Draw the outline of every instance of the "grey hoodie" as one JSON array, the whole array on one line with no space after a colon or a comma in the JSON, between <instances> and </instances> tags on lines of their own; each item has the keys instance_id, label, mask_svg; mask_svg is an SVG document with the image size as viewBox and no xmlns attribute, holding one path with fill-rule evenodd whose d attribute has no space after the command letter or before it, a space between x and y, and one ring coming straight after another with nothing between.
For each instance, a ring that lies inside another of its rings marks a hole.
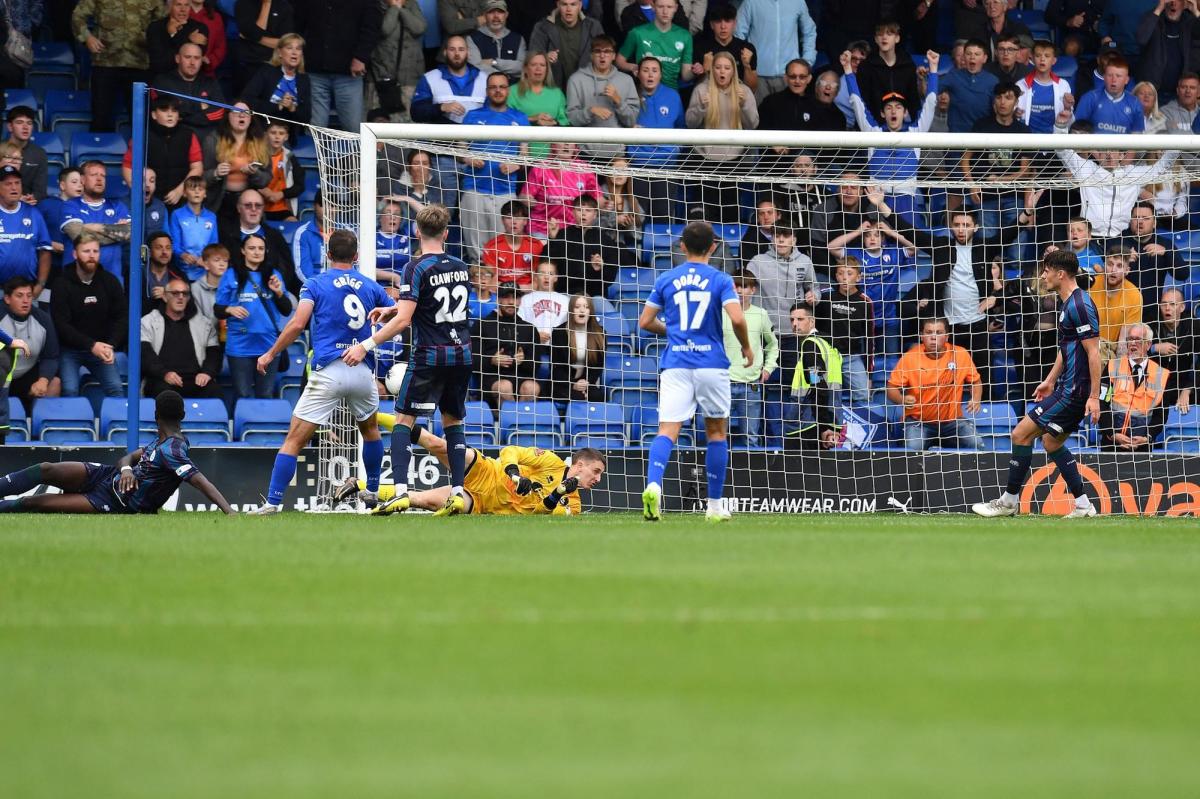
<instances>
[{"instance_id":1,"label":"grey hoodie","mask_svg":"<svg viewBox=\"0 0 1200 799\"><path fill-rule=\"evenodd\" d=\"M568 121L576 127L611 128L635 126L641 109L637 88L631 76L612 66L605 76L598 75L590 63L579 68L568 80L566 92ZM592 159L611 159L623 155L624 148L620 145L611 144L589 143L582 146L582 150ZM594 105L614 112L608 119L601 119L592 112ZM603 92L610 84L614 87L620 99L620 103L615 103Z\"/></svg>"},{"instance_id":2,"label":"grey hoodie","mask_svg":"<svg viewBox=\"0 0 1200 799\"><path fill-rule=\"evenodd\" d=\"M758 281L758 303L769 315L776 330L790 330L790 310L793 303L804 298L807 292L814 289L816 277L812 259L794 247L788 259L780 258L773 245L766 251L754 257L747 265L747 269L753 273Z\"/></svg>"}]
</instances>

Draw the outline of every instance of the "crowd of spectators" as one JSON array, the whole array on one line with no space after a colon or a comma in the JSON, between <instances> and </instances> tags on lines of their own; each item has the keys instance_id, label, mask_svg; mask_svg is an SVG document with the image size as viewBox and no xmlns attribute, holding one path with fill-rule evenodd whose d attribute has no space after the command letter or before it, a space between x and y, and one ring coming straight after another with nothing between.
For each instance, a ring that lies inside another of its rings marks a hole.
<instances>
[{"instance_id":1,"label":"crowd of spectators","mask_svg":"<svg viewBox=\"0 0 1200 799\"><path fill-rule=\"evenodd\" d=\"M994 148L951 155L890 146L847 157L783 148L612 144L602 129L637 127L716 130L1181 133L1200 127L1200 37L1193 39L1198 0L1124 0L1039 3L1046 27L1032 33L1015 0L919 0L893 3L786 0L536 0L509 5L505 0L81 0L53 19L34 1L7 5L15 30L72 40L90 58L91 131L115 130L131 83L145 79L153 89L142 192L125 203L108 190L114 174L93 160L51 173L36 142L37 109L18 106L6 110L7 139L0 147L1 329L37 347L10 372L8 390L23 400L79 393L81 367L112 397L122 393L117 357L125 342L131 201L147 205L142 345L146 391L170 387L194 397L264 397L276 392L275 366L262 376L253 367L292 312L301 284L323 267L326 228L321 197L302 205L305 169L292 151L306 124L356 130L363 120L599 128L589 145L476 142L455 156L385 146L376 247L378 280L394 287L412 252L411 219L427 202L445 202L457 215L455 250L472 265L479 396L489 401L605 399L604 356L622 336L603 324L629 296L615 291L623 268L645 266L644 231L698 218L745 234L719 243L712 262L734 276L760 359L733 374L737 439L753 447L771 440L770 407L780 408L784 435L804 445L833 446L831 408L888 402L901 409L907 446L979 446L968 419L983 401L1024 401L1053 361L1055 303L1036 285L1036 261L1045 252L1068 247L1078 256L1099 314L1108 381L1117 388L1099 437L1105 446L1135 450L1153 446L1169 408L1189 409L1196 371L1190 266L1171 235L1191 231L1190 158L1158 150L1032 153ZM783 177L755 191L736 177L753 170ZM1078 181L1078 189L1016 189L1040 178ZM0 49L0 82L18 86L21 77ZM928 177L962 183L963 191L930 191ZM677 166L703 177L685 182L663 177ZM300 221L286 240L278 223ZM121 175L134 184L130 152Z\"/></svg>"}]
</instances>

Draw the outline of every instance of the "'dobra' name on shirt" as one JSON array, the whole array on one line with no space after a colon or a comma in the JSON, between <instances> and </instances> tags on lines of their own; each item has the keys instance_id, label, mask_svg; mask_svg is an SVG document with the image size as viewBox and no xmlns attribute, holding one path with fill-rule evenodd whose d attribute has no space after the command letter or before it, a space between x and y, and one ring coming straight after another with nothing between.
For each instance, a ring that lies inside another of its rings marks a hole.
<instances>
[{"instance_id":1,"label":"'dobra' name on shirt","mask_svg":"<svg viewBox=\"0 0 1200 799\"><path fill-rule=\"evenodd\" d=\"M687 287L696 287L702 289L707 289L709 283L709 279L698 274L690 272L677 277L672 281L673 287L677 290Z\"/></svg>"}]
</instances>

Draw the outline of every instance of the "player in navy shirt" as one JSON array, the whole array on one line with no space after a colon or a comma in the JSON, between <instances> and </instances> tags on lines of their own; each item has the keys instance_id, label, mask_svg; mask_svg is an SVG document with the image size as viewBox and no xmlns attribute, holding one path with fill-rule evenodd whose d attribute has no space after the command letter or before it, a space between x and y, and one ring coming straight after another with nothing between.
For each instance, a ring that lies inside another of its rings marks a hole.
<instances>
[{"instance_id":1,"label":"player in navy shirt","mask_svg":"<svg viewBox=\"0 0 1200 799\"><path fill-rule=\"evenodd\" d=\"M155 400L155 419L158 429L154 444L123 456L115 466L80 462L46 462L0 477L0 498L24 494L42 485L60 489L62 494L45 493L0 500L0 512L53 513L156 513L178 489L181 482L187 482L227 515L234 512L220 491L191 463L187 439L179 432L185 411L182 397L176 391L164 391Z\"/></svg>"},{"instance_id":2,"label":"player in navy shirt","mask_svg":"<svg viewBox=\"0 0 1200 799\"><path fill-rule=\"evenodd\" d=\"M326 425L341 403L347 403L362 435L366 490L359 498L372 508L376 501L384 447L377 424L378 394L374 373L374 359L369 355L353 364L343 361L343 355L371 333L369 315L377 309L394 306L382 287L353 267L359 249L354 233L337 229L330 234L327 250L329 269L309 279L301 290L297 310L268 350L258 358L257 369L263 375L311 323L312 372L292 415L288 433L277 455L264 504L249 513L259 516L281 512L285 489L294 479L298 456L320 426Z\"/></svg>"},{"instance_id":3,"label":"player in navy shirt","mask_svg":"<svg viewBox=\"0 0 1200 799\"><path fill-rule=\"evenodd\" d=\"M1073 518L1096 516L1096 511L1085 491L1074 457L1064 443L1087 415L1096 424L1100 412L1099 399L1102 362L1099 347L1099 320L1097 310L1089 295L1077 285L1078 258L1071 251L1059 250L1046 255L1042 263L1041 279L1046 288L1057 293L1061 301L1058 328L1060 342L1058 357L1048 376L1034 391L1035 401L1013 431L1008 483L1002 496L989 502L975 504L971 510L984 517L1012 516L1019 512L1019 493L1029 474L1034 442L1039 435L1050 458L1057 466L1075 500L1075 507L1066 517Z\"/></svg>"},{"instance_id":4,"label":"player in navy shirt","mask_svg":"<svg viewBox=\"0 0 1200 799\"><path fill-rule=\"evenodd\" d=\"M754 357L742 308L730 277L707 263L716 246L714 230L705 222L691 222L684 229L679 243L688 260L659 276L641 314L638 325L644 330L668 337L661 361L658 434L650 447L647 484L643 493L644 519L652 521L660 519L663 476L683 423L692 421L698 405L704 416L707 444L705 462L708 487L707 520L725 521L731 517L722 500L728 458L727 425L731 401L728 358L725 352L722 309L729 316L747 367L753 363Z\"/></svg>"},{"instance_id":5,"label":"player in navy shirt","mask_svg":"<svg viewBox=\"0 0 1200 799\"><path fill-rule=\"evenodd\" d=\"M439 204L429 204L415 215L422 257L407 264L402 273L399 299L394 311L374 311L372 321L389 320L382 330L346 352L342 359L352 365L361 361L371 350L412 326L409 367L396 398L396 420L392 435L392 466L395 477L395 497L374 510L380 516L408 509L407 480L412 444L419 438L420 428L413 427L418 417L429 416L440 407L451 473L451 492L444 507L434 515L452 515L465 512L462 484L465 475L466 443L462 423L472 371L468 306L470 284L467 264L443 251L450 219L449 209Z\"/></svg>"},{"instance_id":6,"label":"player in navy shirt","mask_svg":"<svg viewBox=\"0 0 1200 799\"><path fill-rule=\"evenodd\" d=\"M45 285L50 272L52 243L44 220L38 209L21 201L22 187L20 170L12 166L4 166L0 171L0 249L0 285L13 277L26 277L38 281L35 290L35 299Z\"/></svg>"}]
</instances>

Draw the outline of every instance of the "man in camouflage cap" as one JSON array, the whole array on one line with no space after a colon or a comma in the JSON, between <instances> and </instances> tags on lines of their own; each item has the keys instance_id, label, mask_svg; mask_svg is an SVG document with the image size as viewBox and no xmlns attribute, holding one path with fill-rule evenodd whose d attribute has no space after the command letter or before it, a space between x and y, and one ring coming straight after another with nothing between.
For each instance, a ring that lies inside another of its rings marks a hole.
<instances>
[{"instance_id":1,"label":"man in camouflage cap","mask_svg":"<svg viewBox=\"0 0 1200 799\"><path fill-rule=\"evenodd\" d=\"M146 29L151 22L165 14L161 0L81 0L72 13L72 28L75 38L90 51L93 65L91 77L92 105L92 131L112 131L114 127L114 104L122 97L127 98L133 83L145 79L148 66L148 55L146 47Z\"/></svg>"}]
</instances>

